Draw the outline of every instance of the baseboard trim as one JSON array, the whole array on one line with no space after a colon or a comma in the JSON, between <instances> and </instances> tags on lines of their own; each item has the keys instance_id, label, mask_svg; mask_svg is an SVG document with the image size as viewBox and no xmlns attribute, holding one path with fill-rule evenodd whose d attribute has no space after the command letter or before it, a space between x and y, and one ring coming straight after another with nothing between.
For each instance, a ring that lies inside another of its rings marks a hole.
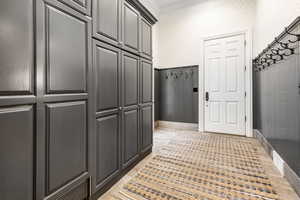
<instances>
[{"instance_id":1,"label":"baseboard trim","mask_svg":"<svg viewBox=\"0 0 300 200\"><path fill-rule=\"evenodd\" d=\"M164 128L168 128L182 130L187 130L198 131L198 124L194 123L187 123L179 122L163 121L157 121L158 125L158 127Z\"/></svg>"},{"instance_id":2,"label":"baseboard trim","mask_svg":"<svg viewBox=\"0 0 300 200\"><path fill-rule=\"evenodd\" d=\"M272 146L263 135L259 130L255 129L253 132L253 137L257 139L262 145L263 147L271 158L272 158L274 164L278 169L283 177L287 179L287 180L296 192L300 198L300 178L290 167L284 160L275 150Z\"/></svg>"}]
</instances>

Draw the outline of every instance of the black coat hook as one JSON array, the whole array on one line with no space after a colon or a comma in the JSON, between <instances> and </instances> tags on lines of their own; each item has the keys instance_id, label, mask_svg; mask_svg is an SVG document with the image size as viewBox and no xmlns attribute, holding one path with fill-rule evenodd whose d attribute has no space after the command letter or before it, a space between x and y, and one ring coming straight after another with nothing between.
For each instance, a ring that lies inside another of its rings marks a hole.
<instances>
[{"instance_id":1,"label":"black coat hook","mask_svg":"<svg viewBox=\"0 0 300 200\"><path fill-rule=\"evenodd\" d=\"M290 43L295 43L300 41L300 34L296 34L292 33L287 29L289 28L285 28L285 32L289 35L294 36L298 39L294 40L296 41L288 40Z\"/></svg>"}]
</instances>

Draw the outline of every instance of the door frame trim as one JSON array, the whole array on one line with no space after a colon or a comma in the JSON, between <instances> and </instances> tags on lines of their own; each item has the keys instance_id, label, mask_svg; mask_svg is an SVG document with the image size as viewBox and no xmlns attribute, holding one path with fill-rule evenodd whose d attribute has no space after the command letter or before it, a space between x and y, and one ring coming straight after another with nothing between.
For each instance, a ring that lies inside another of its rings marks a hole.
<instances>
[{"instance_id":1,"label":"door frame trim","mask_svg":"<svg viewBox=\"0 0 300 200\"><path fill-rule=\"evenodd\" d=\"M245 74L245 91L247 94L245 102L245 112L247 120L245 126L246 127L245 134L246 137L253 137L253 99L252 84L253 80L252 63L252 48L253 42L252 29L248 28L240 31L223 34L207 36L201 38L200 58L199 73L199 131L204 133L205 129L205 100L204 102L205 94L204 96L205 90L205 72L204 74L205 66L205 59L204 48L205 42L211 40L224 38L232 36L240 35L244 35L246 40L245 55L245 65L246 69Z\"/></svg>"}]
</instances>

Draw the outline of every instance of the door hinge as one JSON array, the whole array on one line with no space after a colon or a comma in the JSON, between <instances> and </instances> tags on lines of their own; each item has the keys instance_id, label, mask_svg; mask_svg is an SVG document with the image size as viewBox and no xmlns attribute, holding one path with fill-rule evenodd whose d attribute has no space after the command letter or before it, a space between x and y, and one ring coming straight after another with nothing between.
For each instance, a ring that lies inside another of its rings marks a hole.
<instances>
[{"instance_id":1,"label":"door hinge","mask_svg":"<svg viewBox=\"0 0 300 200\"><path fill-rule=\"evenodd\" d=\"M245 122L247 122L247 116L245 116Z\"/></svg>"},{"instance_id":2,"label":"door hinge","mask_svg":"<svg viewBox=\"0 0 300 200\"><path fill-rule=\"evenodd\" d=\"M244 40L244 46L246 46L247 42L248 41Z\"/></svg>"},{"instance_id":3,"label":"door hinge","mask_svg":"<svg viewBox=\"0 0 300 200\"><path fill-rule=\"evenodd\" d=\"M246 65L244 69L245 69L246 72L247 70L247 66Z\"/></svg>"},{"instance_id":4,"label":"door hinge","mask_svg":"<svg viewBox=\"0 0 300 200\"><path fill-rule=\"evenodd\" d=\"M247 96L247 92L245 92L245 99Z\"/></svg>"}]
</instances>

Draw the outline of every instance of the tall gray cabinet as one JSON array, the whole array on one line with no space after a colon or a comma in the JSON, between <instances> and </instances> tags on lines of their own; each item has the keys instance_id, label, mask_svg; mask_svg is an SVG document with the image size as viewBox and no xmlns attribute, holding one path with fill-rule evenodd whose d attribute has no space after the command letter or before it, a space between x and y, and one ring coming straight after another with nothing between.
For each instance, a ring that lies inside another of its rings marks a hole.
<instances>
[{"instance_id":1,"label":"tall gray cabinet","mask_svg":"<svg viewBox=\"0 0 300 200\"><path fill-rule=\"evenodd\" d=\"M68 200L96 199L138 161L151 151L152 144L152 49L151 26L157 21L137 0L12 0L0 2L0 151L0 200Z\"/></svg>"}]
</instances>

